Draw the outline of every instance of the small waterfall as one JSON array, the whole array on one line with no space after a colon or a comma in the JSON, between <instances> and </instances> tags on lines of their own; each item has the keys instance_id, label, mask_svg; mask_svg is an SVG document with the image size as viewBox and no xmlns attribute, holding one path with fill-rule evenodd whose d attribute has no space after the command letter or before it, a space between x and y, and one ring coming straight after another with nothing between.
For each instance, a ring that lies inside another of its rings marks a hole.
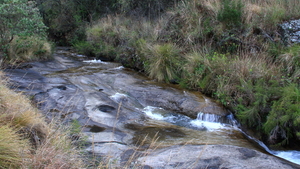
<instances>
[{"instance_id":1,"label":"small waterfall","mask_svg":"<svg viewBox=\"0 0 300 169\"><path fill-rule=\"evenodd\" d=\"M197 119L191 121L191 124L196 127L201 128L208 130L216 130L224 128L226 128L229 126L233 127L232 126L230 122L230 119L226 116L222 116L214 114L209 114L200 112L197 116Z\"/></svg>"},{"instance_id":2,"label":"small waterfall","mask_svg":"<svg viewBox=\"0 0 300 169\"><path fill-rule=\"evenodd\" d=\"M220 115L204 113L200 112L199 114L198 112L197 119L195 120L206 122L217 123L230 125L235 126L237 126L237 123L232 114L230 114L226 116L220 116Z\"/></svg>"},{"instance_id":3,"label":"small waterfall","mask_svg":"<svg viewBox=\"0 0 300 169\"><path fill-rule=\"evenodd\" d=\"M211 122L220 122L220 120L222 117L218 115L212 114L208 114L200 112L199 114L198 112L197 119L197 120Z\"/></svg>"}]
</instances>

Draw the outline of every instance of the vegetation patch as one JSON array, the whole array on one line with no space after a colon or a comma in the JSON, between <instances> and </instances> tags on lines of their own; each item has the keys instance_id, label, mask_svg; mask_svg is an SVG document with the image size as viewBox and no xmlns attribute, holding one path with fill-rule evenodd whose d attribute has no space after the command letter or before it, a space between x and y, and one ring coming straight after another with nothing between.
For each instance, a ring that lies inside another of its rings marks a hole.
<instances>
[{"instance_id":1,"label":"vegetation patch","mask_svg":"<svg viewBox=\"0 0 300 169\"><path fill-rule=\"evenodd\" d=\"M217 99L225 106L234 112L235 116L247 127L260 133L260 137L268 144L289 145L291 139L300 143L298 121L294 118L298 114L293 107L298 104L296 96L292 98L287 96L288 91L296 93L299 86L299 45L289 47L285 46L285 39L278 34L277 25L286 20L300 17L299 5L295 0L289 1L267 1L214 0L212 1L181 1L171 8L157 17L148 17L144 14L139 17L130 15L126 12L104 18L92 25L87 31L88 36L87 43L96 46L93 50L101 49L101 52L110 53L117 56L113 59L119 61L126 66L145 72L152 78L169 83L175 81L183 87L200 91ZM271 119L282 117L280 121Z\"/></svg>"},{"instance_id":2,"label":"vegetation patch","mask_svg":"<svg viewBox=\"0 0 300 169\"><path fill-rule=\"evenodd\" d=\"M0 23L1 21L0 30L0 60L10 64L17 62L29 61L49 58L51 54L51 47L50 43L46 39L46 30L47 28L44 24L38 8L36 8L36 3L33 1L19 0L13 1L5 0L0 3Z\"/></svg>"},{"instance_id":3,"label":"vegetation patch","mask_svg":"<svg viewBox=\"0 0 300 169\"><path fill-rule=\"evenodd\" d=\"M15 37L11 42L9 45L8 55L5 59L10 63L16 63L33 61L40 60L46 60L51 58L52 56L52 47L51 43L44 39L37 37Z\"/></svg>"}]
</instances>

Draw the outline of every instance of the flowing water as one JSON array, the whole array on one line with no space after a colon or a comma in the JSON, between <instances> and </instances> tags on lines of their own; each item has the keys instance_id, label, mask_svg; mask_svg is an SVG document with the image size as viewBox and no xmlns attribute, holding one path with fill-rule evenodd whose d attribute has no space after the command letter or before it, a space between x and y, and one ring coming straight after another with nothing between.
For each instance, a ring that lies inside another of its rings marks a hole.
<instances>
[{"instance_id":1,"label":"flowing water","mask_svg":"<svg viewBox=\"0 0 300 169\"><path fill-rule=\"evenodd\" d=\"M56 60L51 62L36 62L31 64L31 68L27 69L6 70L6 72L14 84L22 91L37 98L42 97L51 97L52 100L41 108L50 112L54 112L62 106L61 110L70 109L74 109L63 116L71 114L73 119L83 120L82 109L86 110L87 116L93 121L97 122L98 128L93 127L95 124L90 124L89 132L95 132L101 138L106 130L123 130L122 128L118 129L123 122L126 129L120 136L122 139L113 141L120 142L127 142L123 140L132 140L132 144L153 144L153 139L156 147L164 147L181 144L193 144L200 145L211 144L232 145L254 149L262 152L269 153L295 163L300 164L300 151L275 151L271 150L261 142L247 135L239 128L239 124L234 118L232 114L224 115L211 114L198 112L197 118L192 118L183 114L172 111L172 104L170 109L165 109L160 106L165 99L160 100L159 95L170 95L169 97L176 100L174 97L183 98L178 102L183 103L187 98L182 96L191 97L204 104L213 104L208 98L196 92L189 92L178 88L177 86L157 83L137 72L127 69L116 63L103 62L99 60L85 60L84 56L74 54L62 50L55 53ZM150 97L155 97L149 101L150 98L145 98L146 93ZM142 114L143 118L137 120L141 115ZM71 101L73 105L68 107ZM117 117L118 121L112 121ZM59 102L52 105L54 101ZM113 114L114 111L119 113ZM128 134L133 131L132 135Z\"/></svg>"},{"instance_id":2,"label":"flowing water","mask_svg":"<svg viewBox=\"0 0 300 169\"><path fill-rule=\"evenodd\" d=\"M291 150L289 151L279 151L271 150L262 142L248 135L244 132L238 127L238 122L234 118L232 114L225 117L220 116L212 114L199 113L197 119L191 119L185 116L169 113L165 111L160 108L152 107L146 107L144 111L150 118L161 121L165 121L169 123L174 124L178 126L182 126L186 128L186 130L193 129L194 132L189 131L192 136L193 137L187 136L184 137L190 137L191 141L188 143L205 144L220 144L233 145L255 149L259 151L263 151L292 162L300 165L300 151ZM197 139L197 141L193 141L192 138ZM164 144L166 140L165 138Z\"/></svg>"}]
</instances>

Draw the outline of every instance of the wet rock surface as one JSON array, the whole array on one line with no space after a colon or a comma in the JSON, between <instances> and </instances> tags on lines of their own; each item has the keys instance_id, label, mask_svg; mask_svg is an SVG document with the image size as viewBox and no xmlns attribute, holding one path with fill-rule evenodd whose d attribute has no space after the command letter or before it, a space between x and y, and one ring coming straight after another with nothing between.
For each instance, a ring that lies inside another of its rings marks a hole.
<instances>
[{"instance_id":1,"label":"wet rock surface","mask_svg":"<svg viewBox=\"0 0 300 169\"><path fill-rule=\"evenodd\" d=\"M158 107L170 112L187 115L179 123L196 118L199 112L215 114L221 117L225 117L229 114L225 109L209 98L198 94L182 90L162 84L157 83L134 71L123 68L119 63L109 63L93 60L87 61L85 57L72 53L64 48L59 48L54 55L54 61L34 62L25 68L19 69L6 69L5 71L14 89L23 92L30 97L50 120L54 118L61 119L63 124L76 120L81 124L82 130L86 136L88 144L86 151L98 157L112 159L114 163L113 167L120 168L125 165L138 168L185 168L193 164L197 168L246 168L254 163L259 167L274 168L277 164L287 168L292 166L282 164L280 159L249 149L254 147L237 132L225 129L219 133L226 135L216 135L208 136L205 132L206 128L199 134L200 129L195 131L191 126L176 125L162 121L158 122L152 120L145 113L145 108L149 106ZM211 145L205 146L196 144L229 144L242 146L245 148L222 145L215 146ZM171 121L180 117L173 115ZM158 143L151 147L152 143L157 141ZM182 147L177 144L188 144ZM167 118L160 115L159 118ZM188 145L190 143L196 145Z\"/></svg>"}]
</instances>

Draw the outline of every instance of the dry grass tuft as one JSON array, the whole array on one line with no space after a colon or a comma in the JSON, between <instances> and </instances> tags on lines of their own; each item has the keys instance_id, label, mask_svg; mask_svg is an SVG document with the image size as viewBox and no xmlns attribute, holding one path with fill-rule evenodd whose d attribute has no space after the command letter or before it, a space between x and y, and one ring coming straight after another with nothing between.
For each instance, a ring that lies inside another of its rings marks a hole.
<instances>
[{"instance_id":1,"label":"dry grass tuft","mask_svg":"<svg viewBox=\"0 0 300 169\"><path fill-rule=\"evenodd\" d=\"M148 71L150 77L153 78L157 79L159 81L164 81L168 82L177 78L180 73L181 69L180 60L181 60L180 55L180 50L176 45L172 44L162 44L164 45L159 45L149 46L148 52L150 53L145 54L149 56L150 63L147 67L147 73Z\"/></svg>"},{"instance_id":2,"label":"dry grass tuft","mask_svg":"<svg viewBox=\"0 0 300 169\"><path fill-rule=\"evenodd\" d=\"M30 150L30 146L28 142L27 141L22 139L21 135L16 132L11 126L5 125L1 125L0 128L0 156L0 168L17 168L21 166L22 164L22 160L28 158L28 150Z\"/></svg>"},{"instance_id":3,"label":"dry grass tuft","mask_svg":"<svg viewBox=\"0 0 300 169\"><path fill-rule=\"evenodd\" d=\"M262 11L262 7L259 6L255 4L248 3L245 5L244 12L244 20L245 20L244 22L249 25L250 24L258 18Z\"/></svg>"},{"instance_id":4,"label":"dry grass tuft","mask_svg":"<svg viewBox=\"0 0 300 169\"><path fill-rule=\"evenodd\" d=\"M45 168L54 169L58 168L65 169L75 169L85 167L79 155L81 153L73 146L71 141L69 137L70 135L68 128L61 127L57 127L57 125L49 124L51 129L52 129L47 136L44 142L38 146L34 153L30 155L30 159L24 162L26 165L26 167L39 169L40 168Z\"/></svg>"}]
</instances>

